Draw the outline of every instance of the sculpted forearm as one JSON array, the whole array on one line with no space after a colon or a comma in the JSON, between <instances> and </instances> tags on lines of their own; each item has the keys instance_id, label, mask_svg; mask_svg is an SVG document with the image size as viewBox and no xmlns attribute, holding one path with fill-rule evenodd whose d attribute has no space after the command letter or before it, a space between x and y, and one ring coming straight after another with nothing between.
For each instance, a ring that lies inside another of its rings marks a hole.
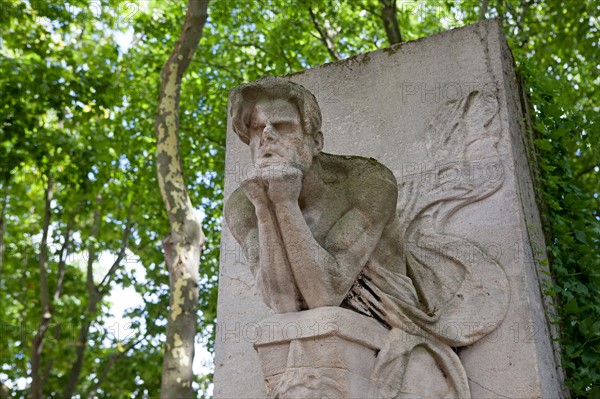
<instances>
[{"instance_id":1,"label":"sculpted forearm","mask_svg":"<svg viewBox=\"0 0 600 399\"><path fill-rule=\"evenodd\" d=\"M316 308L324 306L339 306L346 294L347 290L341 289L333 277L339 274L340 267L335 257L319 245L312 234L304 219L297 203L291 202L276 204L275 211L282 235L282 240L286 250L293 275L299 290L309 308Z\"/></svg>"},{"instance_id":2,"label":"sculpted forearm","mask_svg":"<svg viewBox=\"0 0 600 399\"><path fill-rule=\"evenodd\" d=\"M271 202L266 193L267 185L262 176L262 171L258 169L248 176L241 184L246 197L252 204L255 211L257 236L255 241L251 243L258 255L255 275L258 287L263 297L264 302L276 312L281 313L292 312L301 310L302 298L295 284L275 216L273 211Z\"/></svg>"},{"instance_id":3,"label":"sculpted forearm","mask_svg":"<svg viewBox=\"0 0 600 399\"><path fill-rule=\"evenodd\" d=\"M293 312L300 310L300 295L292 277L292 273L279 232L276 226L276 222L271 210L266 206L257 206L256 211L258 222L258 242L260 254L260 262L257 275L257 282L264 298L265 302L275 311L279 313Z\"/></svg>"}]
</instances>

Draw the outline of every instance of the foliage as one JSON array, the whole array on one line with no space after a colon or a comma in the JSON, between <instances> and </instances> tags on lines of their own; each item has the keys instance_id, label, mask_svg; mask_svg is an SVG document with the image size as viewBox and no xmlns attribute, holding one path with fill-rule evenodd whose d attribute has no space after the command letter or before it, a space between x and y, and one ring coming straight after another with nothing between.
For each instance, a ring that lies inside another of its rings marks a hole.
<instances>
[{"instance_id":1,"label":"foliage","mask_svg":"<svg viewBox=\"0 0 600 399\"><path fill-rule=\"evenodd\" d=\"M60 250L65 241L69 220L73 218L73 242L63 255L67 262L62 294L53 301L53 312L42 358L46 394L60 395L75 360L79 333L82 326L91 323L78 391L82 396L95 390L97 382L102 384L98 393L108 397L157 396L156 370L148 366L161 363L161 342L168 298L160 239L168 230L151 160L154 140L151 126L155 105L146 101L158 87L142 79L136 86L148 85L142 107L146 114L145 126L137 125L137 109L126 106L133 97L123 89L128 87L127 60L112 36L121 28L113 14L119 3L76 2L57 2L3 2L2 31L11 33L3 36L2 67L11 74L2 74L2 188L5 192L5 226L0 305L3 328L1 382L11 386L12 394L22 398L26 394L25 378L30 372L30 344L41 321L39 263L44 209L43 192L49 184L54 194L51 204L48 278L51 293L58 286ZM130 310L131 326L107 324L109 311L108 294L98 312L89 313L86 306L90 299L86 284L86 263L92 246L98 255L93 265L94 280L97 285L120 251L129 208L132 203L133 230L125 258L111 276L111 288L133 286L147 305ZM91 222L97 209L101 216L99 234L94 234ZM137 258L145 268L146 279L140 280L134 271ZM159 74L149 73L156 83Z\"/></svg>"},{"instance_id":2,"label":"foliage","mask_svg":"<svg viewBox=\"0 0 600 399\"><path fill-rule=\"evenodd\" d=\"M544 221L549 231L547 238L554 283L547 287L547 293L560 299L560 309L557 319L562 335L563 364L569 376L568 383L576 397L597 397L600 393L600 301L597 296L600 289L600 263L599 244L600 222L598 193L590 190L588 185L594 180L597 188L598 181L591 176L585 176L586 163L577 158L584 156L578 146L596 143L600 134L597 115L586 114L572 109L562 96L565 90L557 90L562 86L555 80L529 76L528 83L531 90L532 101L536 107L536 131L539 135L536 144L541 153L542 183L540 191L547 204Z\"/></svg>"},{"instance_id":3,"label":"foliage","mask_svg":"<svg viewBox=\"0 0 600 399\"><path fill-rule=\"evenodd\" d=\"M4 247L0 259L0 380L16 397L25 397L30 366L32 340L40 322L40 261L45 204L44 195L50 183L54 196L50 204L48 283L52 294L58 284L62 249L72 219L71 243L62 254L66 260L63 291L53 302L53 312L43 351L43 371L48 370L44 392L48 396L60 396L75 357L77 334L84 321L92 322L77 392L83 396L95 390L98 397L157 397L169 292L161 240L170 230L155 178L153 121L155 117L160 71L178 35L185 12L185 2L87 0L35 2L13 0L1 4L0 99L0 244ZM490 0L487 16L500 16L525 79L533 106L540 162L547 241L555 283L548 290L560 300L559 318L565 365L574 397L598 396L600 360L600 303L598 297L600 265L598 246L599 128L599 5L595 2ZM180 141L188 190L201 215L207 240L200 266L199 336L211 352L214 345L217 279L223 183L228 88L265 75L282 75L387 46L378 0L296 1L211 1L203 37L182 83ZM404 40L411 40L477 21L481 2L424 0L398 3L398 20ZM109 321L110 292L96 313L87 312L86 262L90 247L98 249L93 271L97 284L119 253L131 203L133 227L125 258L114 273L109 289L120 292L128 287L140 295L144 304L131 307L126 315L132 323L122 336ZM199 395L209 387L212 375L198 376ZM99 234L93 234L93 218L99 209L101 217Z\"/></svg>"},{"instance_id":4,"label":"foliage","mask_svg":"<svg viewBox=\"0 0 600 399\"><path fill-rule=\"evenodd\" d=\"M568 375L567 383L576 397L597 397L600 393L600 302L597 295L600 290L600 258L598 237L600 232L597 166L588 164L589 159L598 155L588 152L600 137L598 114L585 113L573 108L564 95L568 90L561 81L534 73L528 64L524 63L521 67L535 112L535 144L538 150L541 170L538 191L544 206L543 217L553 280L546 288L546 293L557 298L559 302L559 313L554 317L560 328L564 367Z\"/></svg>"},{"instance_id":5,"label":"foliage","mask_svg":"<svg viewBox=\"0 0 600 399\"><path fill-rule=\"evenodd\" d=\"M517 21L512 29L512 47L518 60L534 110L534 129L540 169L539 193L542 200L542 214L553 281L545 291L559 300L556 320L560 328L563 366L567 374L567 383L574 397L598 397L600 393L600 267L599 239L600 235L600 202L598 198L600 153L597 149L600 138L600 98L598 94L600 55L598 51L600 39L597 2L550 1L525 4L530 9L513 7L511 19Z\"/></svg>"}]
</instances>

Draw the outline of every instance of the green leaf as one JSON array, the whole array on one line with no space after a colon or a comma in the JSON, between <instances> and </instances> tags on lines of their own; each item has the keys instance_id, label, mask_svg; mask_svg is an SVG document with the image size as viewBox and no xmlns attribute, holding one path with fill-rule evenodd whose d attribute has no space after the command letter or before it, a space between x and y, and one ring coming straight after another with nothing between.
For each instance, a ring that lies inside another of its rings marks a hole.
<instances>
[{"instance_id":1,"label":"green leaf","mask_svg":"<svg viewBox=\"0 0 600 399\"><path fill-rule=\"evenodd\" d=\"M538 139L534 140L535 145L540 149L546 151L550 151L553 149L553 145L549 141L541 139Z\"/></svg>"},{"instance_id":2,"label":"green leaf","mask_svg":"<svg viewBox=\"0 0 600 399\"><path fill-rule=\"evenodd\" d=\"M587 240L586 238L586 234L583 232L579 230L576 230L574 233L577 240L585 244Z\"/></svg>"}]
</instances>

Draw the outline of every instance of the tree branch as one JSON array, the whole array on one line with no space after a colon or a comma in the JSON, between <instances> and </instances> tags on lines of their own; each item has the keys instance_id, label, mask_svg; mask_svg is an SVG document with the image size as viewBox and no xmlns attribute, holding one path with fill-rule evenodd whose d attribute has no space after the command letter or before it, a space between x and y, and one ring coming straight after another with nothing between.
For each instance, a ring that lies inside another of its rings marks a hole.
<instances>
[{"instance_id":1,"label":"tree branch","mask_svg":"<svg viewBox=\"0 0 600 399\"><path fill-rule=\"evenodd\" d=\"M341 58L335 50L333 40L327 33L319 24L317 20L316 16L311 7L309 5L308 9L310 16L314 26L318 32L321 39L331 57L335 60L340 60Z\"/></svg>"},{"instance_id":2,"label":"tree branch","mask_svg":"<svg viewBox=\"0 0 600 399\"><path fill-rule=\"evenodd\" d=\"M488 12L489 4L489 0L481 0L481 3L479 11L479 20L485 20L486 18L486 13Z\"/></svg>"},{"instance_id":3,"label":"tree branch","mask_svg":"<svg viewBox=\"0 0 600 399\"><path fill-rule=\"evenodd\" d=\"M8 194L9 178L3 181L3 190L2 203L2 207L0 211L0 284L3 275L2 274L4 254L4 237L6 226L4 217L6 209L8 202Z\"/></svg>"},{"instance_id":4,"label":"tree branch","mask_svg":"<svg viewBox=\"0 0 600 399\"><path fill-rule=\"evenodd\" d=\"M88 247L88 255L86 273L86 284L88 291L88 293L94 291L96 287L93 278L93 265L95 261L96 254L97 248L97 243L99 236L100 225L101 219L101 207L102 197L99 193L96 199L97 205L94 215L91 234L91 242Z\"/></svg>"},{"instance_id":5,"label":"tree branch","mask_svg":"<svg viewBox=\"0 0 600 399\"><path fill-rule=\"evenodd\" d=\"M126 346L120 351L116 353L112 354L107 364L103 368L99 375L98 374L97 380L92 386L86 396L88 399L92 399L96 398L96 394L98 389L106 378L110 370L114 365L118 361L124 357L127 353L137 345L147 338L147 335L145 335L137 340L131 343Z\"/></svg>"},{"instance_id":6,"label":"tree branch","mask_svg":"<svg viewBox=\"0 0 600 399\"><path fill-rule=\"evenodd\" d=\"M48 234L51 217L51 205L53 190L52 175L49 172L44 196L44 213L42 239L40 247L39 264L39 277L41 304L41 314L40 321L37 332L32 342L31 355L31 374L32 380L30 389L31 397L35 399L41 399L43 396L43 377L41 373L42 354L45 336L51 316L50 309L49 291L47 274L48 262Z\"/></svg>"},{"instance_id":7,"label":"tree branch","mask_svg":"<svg viewBox=\"0 0 600 399\"><path fill-rule=\"evenodd\" d=\"M59 252L59 258L58 273L57 284L53 296L53 302L59 299L62 293L62 289L63 285L65 272L66 268L66 262L68 254L68 249L70 245L71 235L73 230L74 224L76 217L80 212L83 206L84 201L80 201L77 208L73 213L69 221L65 235L64 242Z\"/></svg>"},{"instance_id":8,"label":"tree branch","mask_svg":"<svg viewBox=\"0 0 600 399\"><path fill-rule=\"evenodd\" d=\"M234 72L232 70L221 64L216 64L206 60L206 64L214 68L219 69L225 72L237 82L243 82L244 80L241 76Z\"/></svg>"},{"instance_id":9,"label":"tree branch","mask_svg":"<svg viewBox=\"0 0 600 399\"><path fill-rule=\"evenodd\" d=\"M129 206L127 219L125 229L124 227L123 236L121 242L121 246L118 254L116 259L97 287L102 294L103 295L107 293L111 282L118 267L125 256L128 246L129 240L132 230L132 212L134 203L132 200Z\"/></svg>"},{"instance_id":10,"label":"tree branch","mask_svg":"<svg viewBox=\"0 0 600 399\"><path fill-rule=\"evenodd\" d=\"M382 8L382 13L381 15L385 31L390 45L397 44L403 42L396 13L396 0L380 0Z\"/></svg>"},{"instance_id":11,"label":"tree branch","mask_svg":"<svg viewBox=\"0 0 600 399\"><path fill-rule=\"evenodd\" d=\"M282 57L283 58L284 58L289 69L291 72L293 69L293 64L288 57L285 52L284 48L278 43L276 43Z\"/></svg>"},{"instance_id":12,"label":"tree branch","mask_svg":"<svg viewBox=\"0 0 600 399\"><path fill-rule=\"evenodd\" d=\"M519 34L522 38L520 42L520 47L523 48L526 44L528 39L528 35L524 31L524 27L527 14L532 3L528 2L530 1L521 0L520 4L521 6L521 11L519 14L516 25L518 30Z\"/></svg>"},{"instance_id":13,"label":"tree branch","mask_svg":"<svg viewBox=\"0 0 600 399\"><path fill-rule=\"evenodd\" d=\"M50 359L46 362L45 369L42 381L43 381L43 385L45 385L49 379L49 378L53 363L54 363L54 359Z\"/></svg>"},{"instance_id":14,"label":"tree branch","mask_svg":"<svg viewBox=\"0 0 600 399\"><path fill-rule=\"evenodd\" d=\"M578 171L576 175L575 174L575 179L578 180L583 176L593 171L598 166L592 163Z\"/></svg>"},{"instance_id":15,"label":"tree branch","mask_svg":"<svg viewBox=\"0 0 600 399\"><path fill-rule=\"evenodd\" d=\"M504 0L498 0L497 8L498 10L498 20L501 28L503 27L504 15L505 12L504 7Z\"/></svg>"},{"instance_id":16,"label":"tree branch","mask_svg":"<svg viewBox=\"0 0 600 399\"><path fill-rule=\"evenodd\" d=\"M47 185L45 192L45 201L43 227L43 232L40 250L40 259L39 263L40 277L40 286L41 300L43 319L50 319L50 308L49 291L47 275L48 271L48 236L51 217L51 204L53 192L53 187L52 176L49 174Z\"/></svg>"},{"instance_id":17,"label":"tree branch","mask_svg":"<svg viewBox=\"0 0 600 399\"><path fill-rule=\"evenodd\" d=\"M363 10L375 17L378 18L382 18L382 14L379 13L379 9L373 4L369 3L364 3L366 4L360 4L360 7L356 9L358 9Z\"/></svg>"},{"instance_id":18,"label":"tree branch","mask_svg":"<svg viewBox=\"0 0 600 399\"><path fill-rule=\"evenodd\" d=\"M93 265L95 261L97 244L99 236L101 217L101 205L102 199L100 193L97 197L97 205L94 214L91 236L91 242L88 248L88 256L86 278L86 285L88 297L88 304L85 316L80 329L76 346L76 359L69 373L68 378L63 394L63 399L70 399L74 395L80 376L83 365L84 356L87 346L87 338L89 334L89 329L91 325L91 320L97 309L97 306L102 297L93 280Z\"/></svg>"}]
</instances>

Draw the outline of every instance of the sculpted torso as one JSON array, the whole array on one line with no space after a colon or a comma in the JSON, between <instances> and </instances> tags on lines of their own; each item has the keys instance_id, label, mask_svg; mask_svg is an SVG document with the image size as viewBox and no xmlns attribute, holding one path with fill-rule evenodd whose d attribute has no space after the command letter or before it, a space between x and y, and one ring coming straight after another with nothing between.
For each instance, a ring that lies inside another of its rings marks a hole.
<instances>
[{"instance_id":1,"label":"sculpted torso","mask_svg":"<svg viewBox=\"0 0 600 399\"><path fill-rule=\"evenodd\" d=\"M397 198L397 185L392 172L373 159L339 156L321 153L322 139L320 132L313 136L305 134L297 107L284 100L266 100L256 103L250 119L249 144L256 168L232 195L226 205L225 214L234 235L250 259L265 302L278 313L289 312L324 306L339 306L369 260L403 273L395 209Z\"/></svg>"}]
</instances>

